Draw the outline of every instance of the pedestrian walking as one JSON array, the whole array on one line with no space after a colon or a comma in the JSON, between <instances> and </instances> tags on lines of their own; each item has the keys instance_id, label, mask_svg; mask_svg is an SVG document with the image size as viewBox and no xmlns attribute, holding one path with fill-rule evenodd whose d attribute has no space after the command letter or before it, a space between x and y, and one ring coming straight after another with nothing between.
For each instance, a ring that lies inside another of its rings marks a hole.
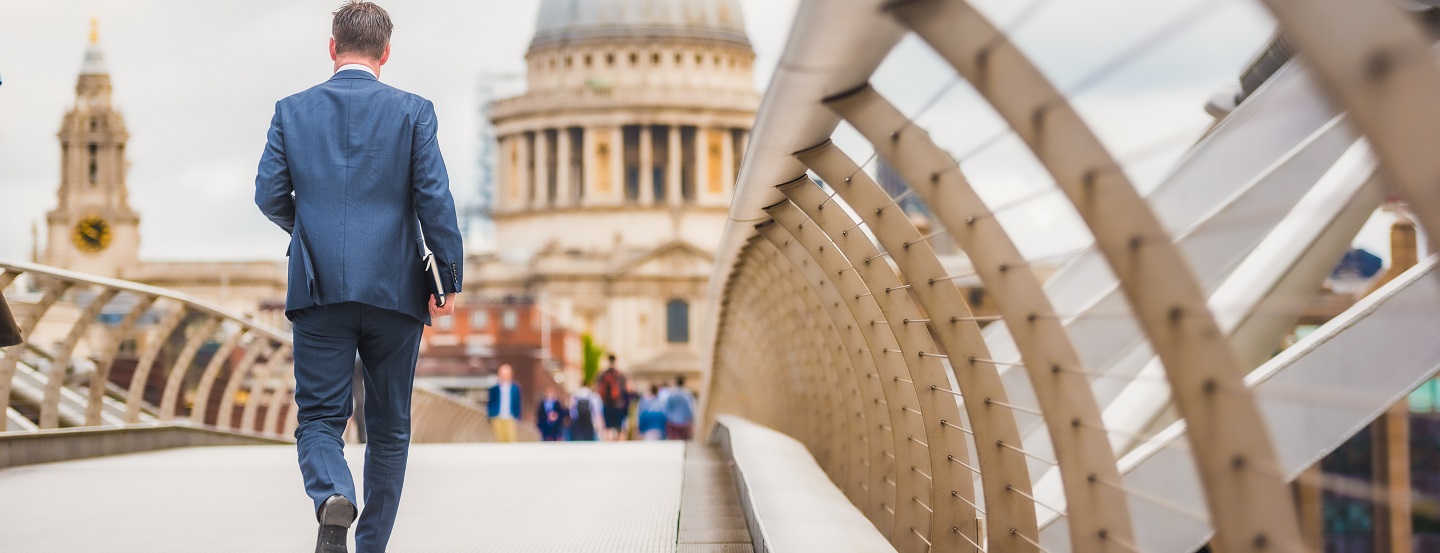
<instances>
[{"instance_id":1,"label":"pedestrian walking","mask_svg":"<svg viewBox=\"0 0 1440 553\"><path fill-rule=\"evenodd\" d=\"M544 442L560 441L566 426L570 420L570 411L560 400L556 389L553 385L547 387L545 397L538 403L536 415L536 426Z\"/></svg>"},{"instance_id":2,"label":"pedestrian walking","mask_svg":"<svg viewBox=\"0 0 1440 553\"><path fill-rule=\"evenodd\" d=\"M600 435L602 416L601 402L599 397L587 387L582 386L572 394L570 409L570 423L568 428L571 441L597 441Z\"/></svg>"},{"instance_id":3,"label":"pedestrian walking","mask_svg":"<svg viewBox=\"0 0 1440 553\"><path fill-rule=\"evenodd\" d=\"M666 426L665 433L666 439L685 441L691 438L694 419L695 400L693 395L685 386L685 379L682 375L675 378L675 385L665 394L664 403L664 408L666 419Z\"/></svg>"},{"instance_id":4,"label":"pedestrian walking","mask_svg":"<svg viewBox=\"0 0 1440 553\"><path fill-rule=\"evenodd\" d=\"M608 368L598 377L596 390L600 396L603 406L604 431L607 440L623 440L625 436L625 424L629 414L630 401L632 396L627 377L616 367L616 358L613 354L608 356Z\"/></svg>"},{"instance_id":5,"label":"pedestrian walking","mask_svg":"<svg viewBox=\"0 0 1440 553\"><path fill-rule=\"evenodd\" d=\"M651 385L647 394L639 400L637 423L638 430L643 440L652 441L665 439L665 429L667 420L660 388L656 385Z\"/></svg>"},{"instance_id":6,"label":"pedestrian walking","mask_svg":"<svg viewBox=\"0 0 1440 553\"><path fill-rule=\"evenodd\" d=\"M490 388L488 392L487 412L496 442L511 443L518 441L518 424L522 411L520 386L513 382L513 368L508 364L502 364L497 370L498 383Z\"/></svg>"},{"instance_id":7,"label":"pedestrian walking","mask_svg":"<svg viewBox=\"0 0 1440 553\"><path fill-rule=\"evenodd\" d=\"M358 553L380 553L387 549L402 492L411 434L411 403L414 376L423 327L434 319L452 315L461 288L464 251L445 164L437 140L437 114L431 101L380 82L381 68L390 59L393 22L386 11L374 3L350 0L333 13L328 52L334 71L325 82L277 101L255 180L255 203L265 216L290 235L286 316L292 321L298 461L306 494L312 499L319 527L315 552L346 553L349 528L355 522L358 498L352 474L344 456L342 436L353 411L353 372L357 351L365 371L366 448L364 470L364 509L356 526L355 541ZM426 277L421 252L431 250L435 271Z\"/></svg>"}]
</instances>

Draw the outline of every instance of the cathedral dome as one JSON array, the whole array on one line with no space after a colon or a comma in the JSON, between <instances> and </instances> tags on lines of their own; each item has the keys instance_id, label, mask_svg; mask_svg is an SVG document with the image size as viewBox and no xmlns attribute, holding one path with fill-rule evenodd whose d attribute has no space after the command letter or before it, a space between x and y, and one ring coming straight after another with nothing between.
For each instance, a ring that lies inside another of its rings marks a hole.
<instances>
[{"instance_id":1,"label":"cathedral dome","mask_svg":"<svg viewBox=\"0 0 1440 553\"><path fill-rule=\"evenodd\" d=\"M531 47L560 43L612 38L676 38L725 41L749 46L739 0L542 0Z\"/></svg>"}]
</instances>

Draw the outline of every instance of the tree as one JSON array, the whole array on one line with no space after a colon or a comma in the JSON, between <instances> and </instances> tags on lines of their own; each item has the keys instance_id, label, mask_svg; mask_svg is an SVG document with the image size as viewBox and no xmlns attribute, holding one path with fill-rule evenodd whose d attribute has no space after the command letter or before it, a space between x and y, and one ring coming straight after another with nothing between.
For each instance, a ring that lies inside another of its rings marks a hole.
<instances>
[{"instance_id":1,"label":"tree","mask_svg":"<svg viewBox=\"0 0 1440 553\"><path fill-rule=\"evenodd\" d=\"M604 353L604 349L595 342L592 336L585 333L582 337L582 382L584 386L592 386L599 373L600 361Z\"/></svg>"}]
</instances>

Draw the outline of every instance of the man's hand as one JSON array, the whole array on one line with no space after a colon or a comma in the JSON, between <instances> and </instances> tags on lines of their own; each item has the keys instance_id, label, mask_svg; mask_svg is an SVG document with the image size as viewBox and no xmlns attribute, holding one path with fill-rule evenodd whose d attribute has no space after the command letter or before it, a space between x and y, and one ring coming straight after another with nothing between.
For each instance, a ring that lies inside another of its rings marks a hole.
<instances>
[{"instance_id":1,"label":"man's hand","mask_svg":"<svg viewBox=\"0 0 1440 553\"><path fill-rule=\"evenodd\" d=\"M451 315L454 311L455 305L458 299L458 293L447 295L447 301L443 307L437 305L435 296L433 294L429 301L429 312L432 319Z\"/></svg>"}]
</instances>

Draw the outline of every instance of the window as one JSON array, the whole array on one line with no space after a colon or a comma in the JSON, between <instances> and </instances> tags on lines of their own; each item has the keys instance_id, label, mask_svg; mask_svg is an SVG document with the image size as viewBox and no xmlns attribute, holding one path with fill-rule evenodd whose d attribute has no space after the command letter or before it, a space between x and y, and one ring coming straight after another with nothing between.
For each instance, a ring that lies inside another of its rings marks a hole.
<instances>
[{"instance_id":1,"label":"window","mask_svg":"<svg viewBox=\"0 0 1440 553\"><path fill-rule=\"evenodd\" d=\"M556 203L558 194L558 177L560 166L558 157L559 133L558 129L548 129L544 131L545 143L545 164L546 176L545 185L546 191L545 198L547 204L552 206Z\"/></svg>"},{"instance_id":2,"label":"window","mask_svg":"<svg viewBox=\"0 0 1440 553\"><path fill-rule=\"evenodd\" d=\"M638 54L634 53L629 54L630 65L634 65L638 64Z\"/></svg>"},{"instance_id":3,"label":"window","mask_svg":"<svg viewBox=\"0 0 1440 553\"><path fill-rule=\"evenodd\" d=\"M592 64L593 60L591 55L586 55L584 58L584 63L586 67L590 67Z\"/></svg>"},{"instance_id":4,"label":"window","mask_svg":"<svg viewBox=\"0 0 1440 553\"><path fill-rule=\"evenodd\" d=\"M612 54L607 54L606 58L606 62L607 66L613 66L615 63L615 56L612 52Z\"/></svg>"},{"instance_id":5,"label":"window","mask_svg":"<svg viewBox=\"0 0 1440 553\"><path fill-rule=\"evenodd\" d=\"M453 317L442 317L434 320L434 325L437 330L443 332L448 332L452 330L453 326Z\"/></svg>"},{"instance_id":6,"label":"window","mask_svg":"<svg viewBox=\"0 0 1440 553\"><path fill-rule=\"evenodd\" d=\"M97 151L99 147L93 143L88 145L89 161L88 159L89 182L93 185L97 183L98 177Z\"/></svg>"},{"instance_id":7,"label":"window","mask_svg":"<svg viewBox=\"0 0 1440 553\"><path fill-rule=\"evenodd\" d=\"M488 324L488 311L482 308L473 310L470 314L470 325L472 330L482 330L486 328Z\"/></svg>"},{"instance_id":8,"label":"window","mask_svg":"<svg viewBox=\"0 0 1440 553\"><path fill-rule=\"evenodd\" d=\"M659 65L661 62L661 55L658 53L652 53L652 65Z\"/></svg>"},{"instance_id":9,"label":"window","mask_svg":"<svg viewBox=\"0 0 1440 553\"><path fill-rule=\"evenodd\" d=\"M689 303L680 299L671 299L666 306L666 321L667 341L671 343L687 343L689 339Z\"/></svg>"},{"instance_id":10,"label":"window","mask_svg":"<svg viewBox=\"0 0 1440 553\"><path fill-rule=\"evenodd\" d=\"M666 198L667 183L666 176L670 167L669 158L669 152L670 128L666 126L650 126L649 130L651 135L652 147L652 164L650 168L652 180L653 196L657 203L663 203Z\"/></svg>"},{"instance_id":11,"label":"window","mask_svg":"<svg viewBox=\"0 0 1440 553\"><path fill-rule=\"evenodd\" d=\"M518 319L517 313L512 309L507 309L503 314L502 325L505 330L514 330L518 323L517 319Z\"/></svg>"},{"instance_id":12,"label":"window","mask_svg":"<svg viewBox=\"0 0 1440 553\"><path fill-rule=\"evenodd\" d=\"M680 188L682 200L687 203L693 202L695 198L697 174L698 169L695 149L698 129L693 126L680 126L681 170Z\"/></svg>"},{"instance_id":13,"label":"window","mask_svg":"<svg viewBox=\"0 0 1440 553\"><path fill-rule=\"evenodd\" d=\"M640 162L640 135L641 127L636 125L622 126L625 199L629 202L634 203L639 201L641 169Z\"/></svg>"},{"instance_id":14,"label":"window","mask_svg":"<svg viewBox=\"0 0 1440 553\"><path fill-rule=\"evenodd\" d=\"M571 127L567 129L570 145L568 165L570 173L570 188L577 202L584 197L584 180L585 176L584 169L584 129L580 127Z\"/></svg>"}]
</instances>

